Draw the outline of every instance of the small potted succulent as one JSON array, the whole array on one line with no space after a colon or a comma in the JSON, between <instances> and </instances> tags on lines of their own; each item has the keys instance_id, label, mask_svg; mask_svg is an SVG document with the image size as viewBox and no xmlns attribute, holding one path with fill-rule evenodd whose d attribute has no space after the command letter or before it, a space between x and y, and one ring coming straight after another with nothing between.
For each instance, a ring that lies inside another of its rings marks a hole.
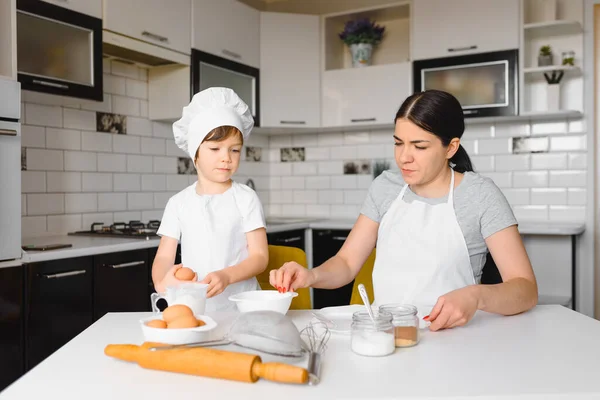
<instances>
[{"instance_id":1,"label":"small potted succulent","mask_svg":"<svg viewBox=\"0 0 600 400\"><path fill-rule=\"evenodd\" d=\"M339 35L340 39L349 47L352 57L352 63L353 67L363 67L371 65L371 61L373 48L379 44L383 38L385 28L376 24L368 18L360 18L362 19L353 20L346 22L344 29Z\"/></svg>"},{"instance_id":2,"label":"small potted succulent","mask_svg":"<svg viewBox=\"0 0 600 400\"><path fill-rule=\"evenodd\" d=\"M538 66L549 66L553 65L553 55L551 47L549 45L545 45L540 48L540 49L538 57Z\"/></svg>"}]
</instances>

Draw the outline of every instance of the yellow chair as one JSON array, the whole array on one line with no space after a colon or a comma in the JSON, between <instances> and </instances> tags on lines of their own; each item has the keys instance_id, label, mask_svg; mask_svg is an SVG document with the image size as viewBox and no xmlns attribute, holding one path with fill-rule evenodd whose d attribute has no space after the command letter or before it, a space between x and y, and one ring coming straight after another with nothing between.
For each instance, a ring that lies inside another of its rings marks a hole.
<instances>
[{"instance_id":1,"label":"yellow chair","mask_svg":"<svg viewBox=\"0 0 600 400\"><path fill-rule=\"evenodd\" d=\"M374 265L376 254L376 250L374 249L366 261L358 274L355 279L352 291L351 299L350 304L363 304L363 303L358 290L358 286L361 282L364 285L368 296L371 303L373 303L374 297L373 290L372 277L372 273Z\"/></svg>"},{"instance_id":2,"label":"yellow chair","mask_svg":"<svg viewBox=\"0 0 600 400\"><path fill-rule=\"evenodd\" d=\"M269 274L271 270L280 268L284 263L293 261L307 268L307 260L305 252L299 248L285 246L269 245L269 262L266 270L257 276L257 279L260 285L263 290L271 290L275 289L269 284ZM310 288L302 288L297 290L298 295L292 300L291 309L312 309L311 305Z\"/></svg>"}]
</instances>

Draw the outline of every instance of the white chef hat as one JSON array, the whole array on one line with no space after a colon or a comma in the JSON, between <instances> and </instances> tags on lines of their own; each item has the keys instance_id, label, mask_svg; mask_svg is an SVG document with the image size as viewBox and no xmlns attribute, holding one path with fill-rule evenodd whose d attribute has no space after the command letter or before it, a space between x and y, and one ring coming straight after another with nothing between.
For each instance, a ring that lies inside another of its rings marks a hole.
<instances>
[{"instance_id":1,"label":"white chef hat","mask_svg":"<svg viewBox=\"0 0 600 400\"><path fill-rule=\"evenodd\" d=\"M242 134L245 139L249 136L254 125L254 121L249 107L232 89L220 87L214 87L203 90L194 95L189 105L183 108L182 117L177 121L173 123L173 130L175 141L178 147L188 154L193 160L197 150L204 139L212 130L221 126L232 126L237 128Z\"/></svg>"}]
</instances>

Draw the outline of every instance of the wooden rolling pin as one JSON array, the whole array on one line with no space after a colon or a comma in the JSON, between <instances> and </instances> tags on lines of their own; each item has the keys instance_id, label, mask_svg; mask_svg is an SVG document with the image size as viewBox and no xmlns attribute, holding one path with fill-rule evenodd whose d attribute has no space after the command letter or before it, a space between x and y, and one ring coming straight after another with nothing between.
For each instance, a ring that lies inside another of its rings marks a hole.
<instances>
[{"instance_id":1,"label":"wooden rolling pin","mask_svg":"<svg viewBox=\"0 0 600 400\"><path fill-rule=\"evenodd\" d=\"M207 348L185 348L160 351L149 351L149 347L159 346L162 344L146 342L141 346L130 344L111 344L106 346L104 352L107 356L130 362L136 362L143 368L181 373L213 378L217 378L254 383L260 378L283 383L306 384L308 380L308 371L303 368L282 363L263 363L259 355L233 352Z\"/></svg>"}]
</instances>

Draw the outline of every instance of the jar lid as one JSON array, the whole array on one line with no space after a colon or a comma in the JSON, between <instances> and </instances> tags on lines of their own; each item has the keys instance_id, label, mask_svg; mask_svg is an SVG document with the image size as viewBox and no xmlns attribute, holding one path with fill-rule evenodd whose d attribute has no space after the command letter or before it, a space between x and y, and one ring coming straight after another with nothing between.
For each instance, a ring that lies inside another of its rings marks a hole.
<instances>
[{"instance_id":1,"label":"jar lid","mask_svg":"<svg viewBox=\"0 0 600 400\"><path fill-rule=\"evenodd\" d=\"M387 312L391 313L394 317L411 316L416 315L418 311L416 307L412 305L408 304L384 304L379 307L379 311Z\"/></svg>"},{"instance_id":2,"label":"jar lid","mask_svg":"<svg viewBox=\"0 0 600 400\"><path fill-rule=\"evenodd\" d=\"M384 328L390 325L393 318L392 314L386 311L381 311L373 310L375 325L376 328ZM353 313L352 322L360 325L373 326L373 322L370 317L367 311L357 311Z\"/></svg>"}]
</instances>

